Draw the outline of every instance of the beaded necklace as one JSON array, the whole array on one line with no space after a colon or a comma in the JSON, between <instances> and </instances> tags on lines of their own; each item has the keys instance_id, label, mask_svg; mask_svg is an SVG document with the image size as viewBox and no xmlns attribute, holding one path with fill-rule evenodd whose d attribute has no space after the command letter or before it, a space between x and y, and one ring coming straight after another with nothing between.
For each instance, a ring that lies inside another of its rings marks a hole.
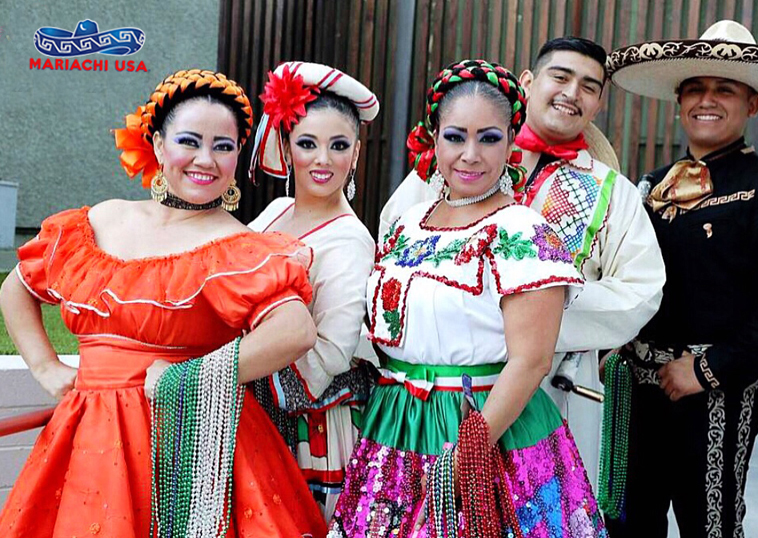
<instances>
[{"instance_id":1,"label":"beaded necklace","mask_svg":"<svg viewBox=\"0 0 758 538\"><path fill-rule=\"evenodd\" d=\"M449 191L445 193L444 198L445 202L450 206L456 208L480 202L494 195L500 188L499 182L495 182L490 189L485 192L478 195L451 200L449 196Z\"/></svg>"},{"instance_id":2,"label":"beaded necklace","mask_svg":"<svg viewBox=\"0 0 758 538\"><path fill-rule=\"evenodd\" d=\"M603 422L600 459L600 471L598 503L602 511L611 519L618 519L623 515L628 463L628 444L631 407L632 373L630 363L617 352L606 359L605 368L605 402L603 412Z\"/></svg>"},{"instance_id":3,"label":"beaded necklace","mask_svg":"<svg viewBox=\"0 0 758 538\"><path fill-rule=\"evenodd\" d=\"M444 451L430 469L427 496L427 521L430 528L427 535L457 538L500 538L508 528L514 538L524 538L516 514L501 452L498 447L489 442L489 426L481 413L474 411L460 424L458 446ZM456 507L454 488L454 479L456 451L463 520L462 532L458 528L458 511Z\"/></svg>"},{"instance_id":4,"label":"beaded necklace","mask_svg":"<svg viewBox=\"0 0 758 538\"><path fill-rule=\"evenodd\" d=\"M231 514L232 470L237 427L244 397L244 385L237 384L240 337L201 358L170 365L158 381L152 406L151 445L152 467L152 495L151 538L202 538L226 536Z\"/></svg>"},{"instance_id":5,"label":"beaded necklace","mask_svg":"<svg viewBox=\"0 0 758 538\"><path fill-rule=\"evenodd\" d=\"M186 201L167 191L164 198L160 203L167 207L188 210L203 210L212 209L221 206L223 201L221 197L202 204L196 204Z\"/></svg>"},{"instance_id":6,"label":"beaded necklace","mask_svg":"<svg viewBox=\"0 0 758 538\"><path fill-rule=\"evenodd\" d=\"M429 471L427 487L428 492L426 508L427 512L427 519L431 527L430 536L444 536L448 538L458 538L458 514L456 508L456 503L454 481L454 471L455 445L444 451L434 463Z\"/></svg>"}]
</instances>

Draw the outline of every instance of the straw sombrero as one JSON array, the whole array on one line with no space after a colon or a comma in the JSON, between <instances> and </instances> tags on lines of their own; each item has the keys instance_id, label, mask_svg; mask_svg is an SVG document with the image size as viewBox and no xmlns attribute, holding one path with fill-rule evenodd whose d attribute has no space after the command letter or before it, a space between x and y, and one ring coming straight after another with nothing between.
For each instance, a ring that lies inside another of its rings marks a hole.
<instances>
[{"instance_id":1,"label":"straw sombrero","mask_svg":"<svg viewBox=\"0 0 758 538\"><path fill-rule=\"evenodd\" d=\"M719 77L741 82L758 91L758 47L755 39L748 29L735 21L722 20L709 27L698 40L652 41L629 46L614 51L608 56L607 67L613 83L627 91L643 96L672 101L676 100L676 90L684 80L694 77Z\"/></svg>"},{"instance_id":2,"label":"straw sombrero","mask_svg":"<svg viewBox=\"0 0 758 538\"><path fill-rule=\"evenodd\" d=\"M597 126L590 122L584 130L583 133L588 146L587 150L594 159L603 163L614 170L620 170L620 165L617 156L611 144Z\"/></svg>"}]
</instances>

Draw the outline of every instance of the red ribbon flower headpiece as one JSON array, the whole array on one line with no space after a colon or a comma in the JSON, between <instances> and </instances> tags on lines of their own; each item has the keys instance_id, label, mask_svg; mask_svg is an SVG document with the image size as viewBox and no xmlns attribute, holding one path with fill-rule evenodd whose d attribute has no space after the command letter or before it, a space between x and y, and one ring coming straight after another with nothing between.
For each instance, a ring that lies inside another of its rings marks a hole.
<instances>
[{"instance_id":1,"label":"red ribbon flower headpiece","mask_svg":"<svg viewBox=\"0 0 758 538\"><path fill-rule=\"evenodd\" d=\"M379 104L375 95L365 86L355 79L335 68L325 65L307 62L293 61L280 64L274 71L268 73L268 80L260 97L263 104L263 116L257 127L253 152L249 170L249 177L254 180L256 169L271 176L283 179L287 178L290 171L285 155L284 139L307 113L307 106L326 93L334 94L350 101L355 108L361 122L371 122L379 112Z\"/></svg>"},{"instance_id":2,"label":"red ribbon flower headpiece","mask_svg":"<svg viewBox=\"0 0 758 538\"><path fill-rule=\"evenodd\" d=\"M450 65L441 71L427 92L425 119L412 130L405 143L409 151L409 161L423 181L429 181L437 167L436 157L434 149L433 131L438 127L439 118L438 113L439 104L448 92L456 85L470 81L477 81L492 85L507 98L511 106L511 126L516 134L525 122L526 97L524 91L515 75L500 65L482 60L465 60ZM523 170L519 168L521 154L513 152L509 161L510 166L508 171L512 178L517 197L524 188L525 182Z\"/></svg>"},{"instance_id":3,"label":"red ribbon flower headpiece","mask_svg":"<svg viewBox=\"0 0 758 538\"><path fill-rule=\"evenodd\" d=\"M285 64L281 76L269 71L268 80L260 97L264 104L263 110L269 117L270 124L275 128L280 127L288 132L306 113L305 105L316 99L320 91L318 86L309 86L305 84L302 76L290 70L289 66Z\"/></svg>"}]
</instances>

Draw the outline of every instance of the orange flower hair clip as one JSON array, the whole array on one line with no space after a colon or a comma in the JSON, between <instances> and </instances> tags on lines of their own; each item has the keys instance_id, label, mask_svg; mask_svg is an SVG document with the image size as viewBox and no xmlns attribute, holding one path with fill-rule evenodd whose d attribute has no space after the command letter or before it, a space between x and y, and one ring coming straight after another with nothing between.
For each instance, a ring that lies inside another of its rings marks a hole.
<instances>
[{"instance_id":1,"label":"orange flower hair clip","mask_svg":"<svg viewBox=\"0 0 758 538\"><path fill-rule=\"evenodd\" d=\"M142 174L142 188L150 188L151 181L157 172L159 167L152 145L147 139L142 126L142 118L146 108L140 105L135 112L126 116L125 120L126 124L125 128L113 130L116 147L122 150L120 157L120 162L130 179L134 179L141 171Z\"/></svg>"}]
</instances>

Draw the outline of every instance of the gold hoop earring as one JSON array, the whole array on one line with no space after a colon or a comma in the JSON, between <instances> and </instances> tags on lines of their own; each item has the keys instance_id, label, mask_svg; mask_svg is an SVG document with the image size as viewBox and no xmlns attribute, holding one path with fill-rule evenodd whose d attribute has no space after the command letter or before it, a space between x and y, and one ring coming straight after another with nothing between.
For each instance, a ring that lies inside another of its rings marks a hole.
<instances>
[{"instance_id":1,"label":"gold hoop earring","mask_svg":"<svg viewBox=\"0 0 758 538\"><path fill-rule=\"evenodd\" d=\"M222 208L229 212L237 210L241 199L241 192L239 188L236 184L236 179L233 179L226 190L222 195Z\"/></svg>"},{"instance_id":2,"label":"gold hoop earring","mask_svg":"<svg viewBox=\"0 0 758 538\"><path fill-rule=\"evenodd\" d=\"M163 173L162 169L159 169L153 177L151 181L151 196L153 200L159 203L163 202L168 195L168 183Z\"/></svg>"}]
</instances>

